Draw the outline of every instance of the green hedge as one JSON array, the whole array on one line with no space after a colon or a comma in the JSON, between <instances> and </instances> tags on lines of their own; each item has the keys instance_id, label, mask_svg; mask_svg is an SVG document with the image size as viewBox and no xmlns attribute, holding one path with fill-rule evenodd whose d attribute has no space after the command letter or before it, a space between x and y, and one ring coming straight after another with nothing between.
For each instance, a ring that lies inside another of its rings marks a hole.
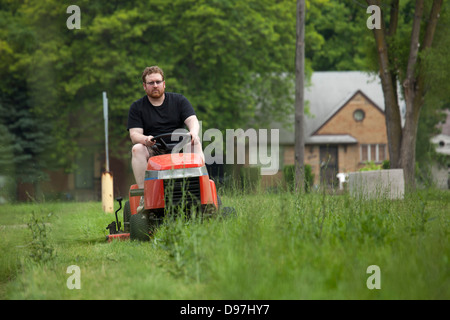
<instances>
[{"instance_id":1,"label":"green hedge","mask_svg":"<svg viewBox=\"0 0 450 320\"><path fill-rule=\"evenodd\" d=\"M245 191L253 191L257 189L257 188L260 184L261 179L260 168L258 167L243 167L240 169L241 185Z\"/></svg>"},{"instance_id":2,"label":"green hedge","mask_svg":"<svg viewBox=\"0 0 450 320\"><path fill-rule=\"evenodd\" d=\"M283 173L284 179L289 190L294 190L295 182L295 165L286 165L283 169ZM304 182L305 192L310 192L313 185L315 176L312 172L312 168L309 164L305 164L307 165L304 165L304 178L305 178Z\"/></svg>"}]
</instances>

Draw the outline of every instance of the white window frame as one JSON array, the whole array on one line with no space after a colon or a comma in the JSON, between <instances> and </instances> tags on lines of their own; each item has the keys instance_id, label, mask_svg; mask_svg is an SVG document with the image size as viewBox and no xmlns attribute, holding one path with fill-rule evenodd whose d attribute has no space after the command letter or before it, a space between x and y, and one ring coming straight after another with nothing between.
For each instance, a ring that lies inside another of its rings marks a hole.
<instances>
[{"instance_id":1,"label":"white window frame","mask_svg":"<svg viewBox=\"0 0 450 320\"><path fill-rule=\"evenodd\" d=\"M386 160L386 144L360 144L360 162L372 161L376 163L380 163ZM363 161L363 147L367 147L367 159ZM384 148L384 153L385 157L384 159L380 159L380 148ZM375 154L373 158L371 153L372 146L375 146Z\"/></svg>"}]
</instances>

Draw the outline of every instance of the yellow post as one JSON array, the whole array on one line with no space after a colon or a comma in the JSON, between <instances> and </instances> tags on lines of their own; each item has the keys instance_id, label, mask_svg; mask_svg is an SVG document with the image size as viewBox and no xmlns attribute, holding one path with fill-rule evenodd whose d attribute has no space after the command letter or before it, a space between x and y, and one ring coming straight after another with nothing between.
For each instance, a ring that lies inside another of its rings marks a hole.
<instances>
[{"instance_id":1,"label":"yellow post","mask_svg":"<svg viewBox=\"0 0 450 320\"><path fill-rule=\"evenodd\" d=\"M103 172L101 181L102 185L102 208L105 213L113 213L114 211L114 203L113 182L113 177L111 172Z\"/></svg>"}]
</instances>

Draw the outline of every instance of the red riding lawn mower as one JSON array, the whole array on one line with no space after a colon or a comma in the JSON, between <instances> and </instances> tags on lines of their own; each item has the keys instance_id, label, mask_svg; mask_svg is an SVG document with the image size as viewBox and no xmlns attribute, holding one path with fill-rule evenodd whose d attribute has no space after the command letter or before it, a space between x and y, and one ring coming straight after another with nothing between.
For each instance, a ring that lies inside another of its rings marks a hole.
<instances>
[{"instance_id":1,"label":"red riding lawn mower","mask_svg":"<svg viewBox=\"0 0 450 320\"><path fill-rule=\"evenodd\" d=\"M108 241L115 239L148 240L167 215L181 213L190 216L194 211L206 217L220 214L225 216L235 213L234 209L229 207L221 208L221 201L217 194L215 183L209 177L207 169L201 156L194 153L183 153L171 152L175 147L180 149L190 142L190 133L171 133L155 136L152 140L156 142L153 147L157 153L165 153L149 158L145 175L144 188L140 190L136 184L131 185L129 192L129 201L125 202L123 213L123 231L118 218L118 213L122 208L122 197L116 199L119 203L119 208L115 213L116 220L109 224L106 229L109 229ZM144 196L144 209L137 213L141 196Z\"/></svg>"}]
</instances>

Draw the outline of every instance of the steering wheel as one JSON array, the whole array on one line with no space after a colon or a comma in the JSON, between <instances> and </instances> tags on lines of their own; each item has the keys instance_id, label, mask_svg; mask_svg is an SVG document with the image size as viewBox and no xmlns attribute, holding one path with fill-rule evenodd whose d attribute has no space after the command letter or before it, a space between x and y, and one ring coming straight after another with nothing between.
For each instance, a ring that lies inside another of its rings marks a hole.
<instances>
[{"instance_id":1,"label":"steering wheel","mask_svg":"<svg viewBox=\"0 0 450 320\"><path fill-rule=\"evenodd\" d=\"M167 134L163 134L155 136L151 139L151 141L155 141L155 145L153 147L159 150L163 151L168 152L172 151L173 148L179 144L181 144L180 149L186 145L191 142L191 137L190 133L165 133ZM166 139L173 142L168 143L165 139Z\"/></svg>"}]
</instances>

